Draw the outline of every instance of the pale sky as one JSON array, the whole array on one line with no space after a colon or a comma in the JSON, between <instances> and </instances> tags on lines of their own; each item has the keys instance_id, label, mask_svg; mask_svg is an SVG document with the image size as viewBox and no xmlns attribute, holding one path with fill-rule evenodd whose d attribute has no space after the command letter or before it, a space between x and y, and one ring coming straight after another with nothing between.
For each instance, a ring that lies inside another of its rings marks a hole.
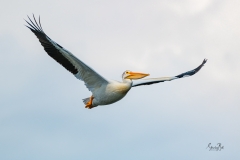
<instances>
[{"instance_id":1,"label":"pale sky","mask_svg":"<svg viewBox=\"0 0 240 160\"><path fill-rule=\"evenodd\" d=\"M62 1L52 0L44 1L36 0L26 1L9 0L1 2L0 9L0 49L1 53L0 66L1 74L0 85L0 160L66 160L93 160L97 159L112 160L134 159L143 160L175 159L192 160L235 160L240 159L240 102L239 98L240 92L240 63L240 0L163 0L133 1L129 0L115 1L88 1L74 0ZM48 56L33 33L25 27L27 15L31 17L33 12L36 16L40 15L42 26L46 34L51 38L108 79L121 80L122 73L126 70L138 71L150 73L152 77L173 76L195 68L207 57L208 61L201 71L191 77L149 86L141 86L132 88L125 98L118 102L107 106L100 106L91 110L85 109L82 99L91 96L91 92L79 80ZM210 151L206 148L210 142L214 147L220 142L225 149L219 151Z\"/></svg>"}]
</instances>

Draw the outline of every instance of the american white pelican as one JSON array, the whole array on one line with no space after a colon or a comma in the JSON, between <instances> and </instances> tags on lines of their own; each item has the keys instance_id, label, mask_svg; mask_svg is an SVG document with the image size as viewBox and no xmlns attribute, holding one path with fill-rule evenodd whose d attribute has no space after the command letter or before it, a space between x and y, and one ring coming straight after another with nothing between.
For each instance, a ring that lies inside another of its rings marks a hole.
<instances>
[{"instance_id":1,"label":"american white pelican","mask_svg":"<svg viewBox=\"0 0 240 160\"><path fill-rule=\"evenodd\" d=\"M137 80L145 77L150 75L149 74L129 71L129 70L125 71L122 75L122 82L108 80L103 77L83 62L77 58L71 53L61 46L49 38L44 32L41 25L39 16L39 22L37 22L33 14L34 22L29 17L29 22L25 21L29 24L28 28L36 35L44 49L48 54L50 56L64 67L69 71L77 78L85 82L86 87L92 92L92 96L88 98L83 99L86 108L90 109L99 105L106 105L111 104L118 101L124 97L132 87L143 85L148 85L161 82L168 81L193 75L199 71L208 60L204 59L201 65L194 69L190 71L171 77L164 77L148 79ZM136 80L138 81L131 81Z\"/></svg>"}]
</instances>

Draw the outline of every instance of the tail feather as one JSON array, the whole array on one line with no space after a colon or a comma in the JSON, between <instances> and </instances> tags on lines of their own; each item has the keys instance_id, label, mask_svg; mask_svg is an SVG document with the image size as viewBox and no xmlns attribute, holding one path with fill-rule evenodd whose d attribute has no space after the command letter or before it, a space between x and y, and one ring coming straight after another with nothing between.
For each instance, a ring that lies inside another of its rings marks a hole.
<instances>
[{"instance_id":1,"label":"tail feather","mask_svg":"<svg viewBox=\"0 0 240 160\"><path fill-rule=\"evenodd\" d=\"M90 97L83 99L83 102L85 105L90 101Z\"/></svg>"}]
</instances>

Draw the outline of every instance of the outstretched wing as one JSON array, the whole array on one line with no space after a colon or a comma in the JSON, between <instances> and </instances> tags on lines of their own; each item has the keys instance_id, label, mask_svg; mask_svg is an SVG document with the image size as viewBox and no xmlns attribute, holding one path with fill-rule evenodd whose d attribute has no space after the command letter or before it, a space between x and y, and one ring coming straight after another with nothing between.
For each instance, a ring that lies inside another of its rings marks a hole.
<instances>
[{"instance_id":1,"label":"outstretched wing","mask_svg":"<svg viewBox=\"0 0 240 160\"><path fill-rule=\"evenodd\" d=\"M194 69L190 71L180 74L176 76L170 77L162 77L158 78L144 79L139 80L135 81L133 81L132 87L134 87L142 85L149 85L162 82L166 81L170 81L172 80L186 77L191 76L198 72L204 65L207 61L207 59L204 59L201 65Z\"/></svg>"},{"instance_id":2,"label":"outstretched wing","mask_svg":"<svg viewBox=\"0 0 240 160\"><path fill-rule=\"evenodd\" d=\"M101 85L108 83L108 81L88 66L68 51L58 44L49 38L44 32L41 25L40 20L40 16L39 18L39 22L37 22L34 16L33 14L33 20L31 20L28 16L29 22L25 20L28 24L30 26L25 26L27 27L36 35L44 49L47 53L50 56L69 71L70 72L77 78L84 81L88 89L93 92L95 89L101 87Z\"/></svg>"}]
</instances>

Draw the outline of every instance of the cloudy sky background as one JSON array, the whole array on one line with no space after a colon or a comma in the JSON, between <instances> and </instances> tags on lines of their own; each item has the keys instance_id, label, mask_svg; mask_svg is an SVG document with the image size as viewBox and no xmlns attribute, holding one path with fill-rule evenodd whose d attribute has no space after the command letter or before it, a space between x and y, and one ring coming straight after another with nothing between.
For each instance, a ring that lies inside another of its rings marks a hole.
<instances>
[{"instance_id":1,"label":"cloudy sky background","mask_svg":"<svg viewBox=\"0 0 240 160\"><path fill-rule=\"evenodd\" d=\"M46 1L34 0L9 0L1 3L0 10L0 49L1 53L0 64L1 77L0 86L0 159L9 160L40 160L65 159L74 160L113 159L117 160L128 159L180 159L210 160L240 159L240 107L240 84L240 63L240 0L162 0L134 1L129 0L115 1L82 1L72 0L64 1L50 0ZM192 69L198 66L205 57L209 60L201 71L192 77L154 85L133 88L123 100L111 105L98 107L91 110L85 109L82 99L91 95L82 82L78 80L47 55L33 33L24 26L24 19L33 13L37 16L41 14L41 20L44 31L54 40L67 49L102 75L109 79L121 80L121 73L126 70L148 72L152 77L173 76ZM219 152L206 150L208 143L216 144L221 143L225 148Z\"/></svg>"}]
</instances>

